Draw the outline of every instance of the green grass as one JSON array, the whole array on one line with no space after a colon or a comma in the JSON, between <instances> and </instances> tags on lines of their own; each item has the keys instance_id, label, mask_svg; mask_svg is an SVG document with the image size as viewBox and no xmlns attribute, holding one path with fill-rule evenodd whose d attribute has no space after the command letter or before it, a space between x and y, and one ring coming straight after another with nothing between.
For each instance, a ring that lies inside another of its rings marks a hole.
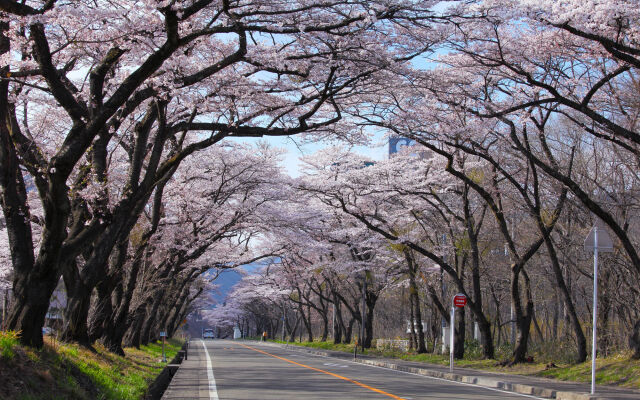
<instances>
[{"instance_id":1,"label":"green grass","mask_svg":"<svg viewBox=\"0 0 640 400\"><path fill-rule=\"evenodd\" d=\"M6 361L11 360L15 357L15 353L14 349L18 344L18 333L14 331L0 331L0 357Z\"/></svg>"},{"instance_id":2,"label":"green grass","mask_svg":"<svg viewBox=\"0 0 640 400\"><path fill-rule=\"evenodd\" d=\"M24 400L64 399L135 400L142 399L149 385L167 364L162 362L162 347L161 343L142 346L139 350L134 348L125 348L126 357L122 357L109 352L98 343L93 351L74 344L62 344L53 342L51 338L47 338L43 349L38 350L19 346L16 341L12 346L16 356L8 363L4 367L0 365L0 374L3 378L2 386L7 388L3 394L9 399ZM176 339L169 339L166 344L166 355L168 360L172 359L184 342ZM1 343L2 349L9 348Z\"/></svg>"},{"instance_id":3,"label":"green grass","mask_svg":"<svg viewBox=\"0 0 640 400\"><path fill-rule=\"evenodd\" d=\"M125 349L127 357L121 357L108 352L99 346L97 348L98 352L94 353L66 344L62 352L68 360L77 366L80 371L91 379L98 388L105 400L134 400L142 397L153 378L158 375L165 365L161 360L162 350L161 344L150 344L145 346L141 346L140 350L134 349ZM181 341L170 339L165 348L168 361L173 358L182 345Z\"/></svg>"},{"instance_id":4,"label":"green grass","mask_svg":"<svg viewBox=\"0 0 640 400\"><path fill-rule=\"evenodd\" d=\"M634 360L630 358L631 353L622 353L609 357L596 359L596 384L608 384L631 388L640 389L640 360ZM570 365L560 365L556 368L540 371L535 375L567 381L590 382L591 378L591 361L583 363Z\"/></svg>"},{"instance_id":5,"label":"green grass","mask_svg":"<svg viewBox=\"0 0 640 400\"><path fill-rule=\"evenodd\" d=\"M278 340L271 340L274 342L299 346L314 348L319 349L340 351L347 352L353 352L354 344L333 344L333 342L323 342L319 341L309 342L290 342Z\"/></svg>"},{"instance_id":6,"label":"green grass","mask_svg":"<svg viewBox=\"0 0 640 400\"><path fill-rule=\"evenodd\" d=\"M536 362L519 364L509 367L499 365L499 360L506 360L512 352L511 346L506 345L496 348L496 359L483 359L480 347L477 341L468 341L465 345L465 358L456 361L456 366L503 373L545 377L566 381L581 382L590 382L591 376L591 361L578 364L572 362L573 355L563 343L550 344L540 344L532 347L530 353ZM596 384L616 385L627 388L640 389L640 360L633 360L630 353L623 352L609 357L597 359ZM374 356L399 359L429 364L449 365L449 355L445 355L428 353L422 354L397 350L388 350L366 349L364 354ZM340 351L353 353L354 344L339 344L335 345L331 342L321 342L288 342L288 344L319 349ZM554 363L557 367L547 368L548 363ZM286 342L276 340L275 342L282 343Z\"/></svg>"}]
</instances>

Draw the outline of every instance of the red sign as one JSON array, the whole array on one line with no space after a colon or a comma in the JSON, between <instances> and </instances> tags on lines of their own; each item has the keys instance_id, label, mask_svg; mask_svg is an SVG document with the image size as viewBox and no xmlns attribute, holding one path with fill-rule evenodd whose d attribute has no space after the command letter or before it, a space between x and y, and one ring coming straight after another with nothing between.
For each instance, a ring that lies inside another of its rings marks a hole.
<instances>
[{"instance_id":1,"label":"red sign","mask_svg":"<svg viewBox=\"0 0 640 400\"><path fill-rule=\"evenodd\" d=\"M454 295L453 302L456 307L461 308L465 306L467 302L467 299L465 295L461 294Z\"/></svg>"}]
</instances>

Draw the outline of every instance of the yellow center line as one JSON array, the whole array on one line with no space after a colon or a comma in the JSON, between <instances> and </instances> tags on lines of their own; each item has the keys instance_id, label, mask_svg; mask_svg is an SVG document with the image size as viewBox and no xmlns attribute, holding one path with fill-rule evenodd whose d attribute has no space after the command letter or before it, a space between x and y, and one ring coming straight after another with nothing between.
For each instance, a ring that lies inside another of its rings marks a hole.
<instances>
[{"instance_id":1,"label":"yellow center line","mask_svg":"<svg viewBox=\"0 0 640 400\"><path fill-rule=\"evenodd\" d=\"M289 363L332 376L352 383L375 392L382 394L397 400L405 400L405 399L376 388L370 386L355 380L324 370L303 364L266 352L241 343L237 343L244 347L263 354L282 360Z\"/></svg>"}]
</instances>

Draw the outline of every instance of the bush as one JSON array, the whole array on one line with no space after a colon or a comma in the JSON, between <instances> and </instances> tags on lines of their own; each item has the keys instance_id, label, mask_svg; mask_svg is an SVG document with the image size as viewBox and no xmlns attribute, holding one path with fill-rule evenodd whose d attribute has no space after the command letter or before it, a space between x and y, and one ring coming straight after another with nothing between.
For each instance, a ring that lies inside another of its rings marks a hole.
<instances>
[{"instance_id":1,"label":"bush","mask_svg":"<svg viewBox=\"0 0 640 400\"><path fill-rule=\"evenodd\" d=\"M0 358L7 360L12 360L15 356L14 347L18 345L18 341L19 333L14 331L0 331Z\"/></svg>"},{"instance_id":2,"label":"bush","mask_svg":"<svg viewBox=\"0 0 640 400\"><path fill-rule=\"evenodd\" d=\"M570 341L564 340L563 341L559 341L535 343L531 345L529 351L534 357L537 362L545 363L554 362L552 363L572 364L576 363L577 353L575 344Z\"/></svg>"},{"instance_id":3,"label":"bush","mask_svg":"<svg viewBox=\"0 0 640 400\"><path fill-rule=\"evenodd\" d=\"M470 360L475 360L482 359L484 354L483 355L483 350L481 345L479 341L475 339L465 340L465 349L464 358Z\"/></svg>"}]
</instances>

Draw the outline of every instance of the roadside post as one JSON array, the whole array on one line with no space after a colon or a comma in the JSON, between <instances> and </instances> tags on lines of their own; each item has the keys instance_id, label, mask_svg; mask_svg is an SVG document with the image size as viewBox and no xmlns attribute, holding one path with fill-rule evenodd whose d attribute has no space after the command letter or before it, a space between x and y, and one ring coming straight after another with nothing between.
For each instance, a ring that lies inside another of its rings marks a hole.
<instances>
[{"instance_id":1,"label":"roadside post","mask_svg":"<svg viewBox=\"0 0 640 400\"><path fill-rule=\"evenodd\" d=\"M596 217L595 224L590 231L584 241L584 247L586 251L593 251L594 255L593 288L593 310L592 343L591 388L590 394L595 394L595 383L597 347L597 308L598 286L598 252L613 252L613 243L605 228L604 224L600 219Z\"/></svg>"},{"instance_id":2,"label":"roadside post","mask_svg":"<svg viewBox=\"0 0 640 400\"><path fill-rule=\"evenodd\" d=\"M453 297L452 302L450 320L450 372L453 372L454 360L454 346L455 342L454 338L455 334L455 330L454 326L455 322L455 308L462 308L466 305L467 299L464 294L458 293Z\"/></svg>"},{"instance_id":3,"label":"roadside post","mask_svg":"<svg viewBox=\"0 0 640 400\"><path fill-rule=\"evenodd\" d=\"M166 331L162 331L160 332L160 336L162 339L162 362L167 362L165 351L165 345Z\"/></svg>"}]
</instances>

